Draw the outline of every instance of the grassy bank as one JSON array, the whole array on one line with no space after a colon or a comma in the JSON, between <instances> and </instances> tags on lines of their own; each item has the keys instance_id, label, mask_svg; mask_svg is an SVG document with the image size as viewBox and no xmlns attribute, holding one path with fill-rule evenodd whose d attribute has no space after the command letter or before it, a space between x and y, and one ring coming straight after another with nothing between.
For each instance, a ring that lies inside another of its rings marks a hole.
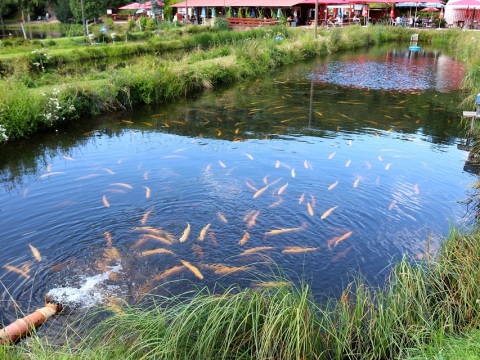
<instances>
[{"instance_id":1,"label":"grassy bank","mask_svg":"<svg viewBox=\"0 0 480 360\"><path fill-rule=\"evenodd\" d=\"M5 348L6 354L21 352L22 356L43 359L53 358L140 359L381 359L406 358L432 354L451 343L454 337L479 326L480 272L480 237L478 232L466 235L454 230L446 241L435 259L428 257L421 263L413 264L405 258L393 269L384 287L372 289L360 278L346 287L340 299L319 304L315 302L307 284L297 287L281 278L276 286L253 289L228 288L221 294L213 294L204 289L192 294L171 298L155 297L151 307L126 307L92 327L85 319L73 335L67 335L67 345L55 346L36 336L18 349ZM86 317L95 320L95 314Z\"/></svg>"},{"instance_id":2,"label":"grassy bank","mask_svg":"<svg viewBox=\"0 0 480 360\"><path fill-rule=\"evenodd\" d=\"M373 26L368 28L354 27L343 29L321 30L317 41L313 39L312 29L292 29L282 28L260 29L244 32L223 31L213 28L192 27L189 31L182 28L166 31L166 36L155 36L146 41L85 46L83 41L80 45L73 40L54 43L29 52L6 50L2 56L7 59L3 71L5 75L1 81L0 86L8 90L0 100L0 121L3 137L12 140L24 137L42 128L53 127L60 121L67 121L83 115L96 115L106 111L129 107L135 104L170 100L222 84L233 83L245 78L267 73L277 67L287 65L323 54L361 48L389 42L408 42L412 30L391 27ZM461 39L459 31L422 32L421 39L425 41L434 41L438 38ZM106 58L123 58L129 56L128 62L107 65L103 68L88 67L87 59Z\"/></svg>"}]
</instances>

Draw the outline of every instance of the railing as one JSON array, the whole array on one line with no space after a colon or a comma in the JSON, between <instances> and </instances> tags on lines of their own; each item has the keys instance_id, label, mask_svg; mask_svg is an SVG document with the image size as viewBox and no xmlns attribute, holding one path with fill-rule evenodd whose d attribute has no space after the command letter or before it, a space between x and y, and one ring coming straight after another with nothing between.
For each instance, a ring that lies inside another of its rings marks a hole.
<instances>
[{"instance_id":1,"label":"railing","mask_svg":"<svg viewBox=\"0 0 480 360\"><path fill-rule=\"evenodd\" d=\"M256 27L271 26L279 24L277 19L271 19L249 18L237 18L229 17L228 20L228 26L233 27L237 26L240 27Z\"/></svg>"}]
</instances>

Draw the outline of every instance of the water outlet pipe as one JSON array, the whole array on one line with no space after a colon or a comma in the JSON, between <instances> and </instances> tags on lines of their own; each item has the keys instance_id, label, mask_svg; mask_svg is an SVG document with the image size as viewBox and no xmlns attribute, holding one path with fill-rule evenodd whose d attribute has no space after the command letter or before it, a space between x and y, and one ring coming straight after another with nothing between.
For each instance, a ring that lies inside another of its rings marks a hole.
<instances>
[{"instance_id":1,"label":"water outlet pipe","mask_svg":"<svg viewBox=\"0 0 480 360\"><path fill-rule=\"evenodd\" d=\"M18 339L27 335L34 329L42 324L52 316L61 311L62 307L60 304L55 304L51 303L46 299L45 306L24 317L20 319L15 320L14 322L0 330L0 344L4 344L13 343L18 340Z\"/></svg>"}]
</instances>

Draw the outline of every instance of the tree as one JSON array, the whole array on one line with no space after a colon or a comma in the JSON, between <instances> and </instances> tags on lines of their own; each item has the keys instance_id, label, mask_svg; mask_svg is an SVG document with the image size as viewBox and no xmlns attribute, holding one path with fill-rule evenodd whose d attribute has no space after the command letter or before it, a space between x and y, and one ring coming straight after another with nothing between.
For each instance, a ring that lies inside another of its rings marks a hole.
<instances>
[{"instance_id":1,"label":"tree","mask_svg":"<svg viewBox=\"0 0 480 360\"><path fill-rule=\"evenodd\" d=\"M13 0L2 0L4 1L0 1L0 24L3 27L4 24L3 17L11 13L14 7L13 2Z\"/></svg>"},{"instance_id":2,"label":"tree","mask_svg":"<svg viewBox=\"0 0 480 360\"><path fill-rule=\"evenodd\" d=\"M73 16L73 14L70 8L70 4L64 0L58 0L53 4L56 16L59 21L63 23L67 23Z\"/></svg>"},{"instance_id":3,"label":"tree","mask_svg":"<svg viewBox=\"0 0 480 360\"><path fill-rule=\"evenodd\" d=\"M85 12L85 19L92 20L98 18L106 13L107 6L105 0L84 0ZM70 9L75 19L78 21L82 20L81 5L81 0L69 0ZM62 1L67 1L65 0L59 0Z\"/></svg>"}]
</instances>

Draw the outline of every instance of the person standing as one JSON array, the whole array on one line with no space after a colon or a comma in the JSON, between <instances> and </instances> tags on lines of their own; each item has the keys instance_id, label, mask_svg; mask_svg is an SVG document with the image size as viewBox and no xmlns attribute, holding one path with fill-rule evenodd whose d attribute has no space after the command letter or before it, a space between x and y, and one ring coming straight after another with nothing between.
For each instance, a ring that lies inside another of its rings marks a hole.
<instances>
[{"instance_id":1,"label":"person standing","mask_svg":"<svg viewBox=\"0 0 480 360\"><path fill-rule=\"evenodd\" d=\"M49 13L47 12L45 18L47 23L49 20Z\"/></svg>"}]
</instances>

